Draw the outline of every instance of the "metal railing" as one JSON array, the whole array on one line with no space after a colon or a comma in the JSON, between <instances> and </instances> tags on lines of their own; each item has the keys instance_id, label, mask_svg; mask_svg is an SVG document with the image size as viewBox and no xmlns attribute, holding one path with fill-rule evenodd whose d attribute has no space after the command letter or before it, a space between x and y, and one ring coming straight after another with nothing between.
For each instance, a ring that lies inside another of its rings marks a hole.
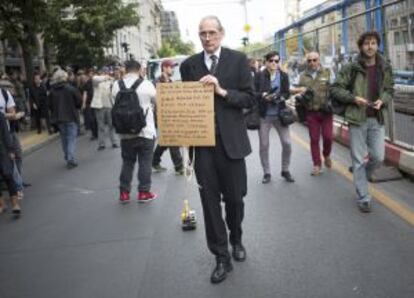
<instances>
[{"instance_id":1,"label":"metal railing","mask_svg":"<svg viewBox=\"0 0 414 298\"><path fill-rule=\"evenodd\" d=\"M261 58L268 52L272 50L277 50L285 55L284 67L292 76L291 84L294 80L294 76L298 74L298 69L302 66L303 69L304 62L301 57L305 51L305 46L303 42L303 37L315 33L316 40L313 48L318 50L321 45L329 45L329 41L323 40L319 40L321 37L318 32L325 30L330 30L334 26L343 25L340 30L346 30L346 32L341 31L341 35L348 34L351 29L351 23L354 22L352 26L359 26L365 24L364 30L371 29L375 20L375 27L380 23L381 28L379 30L383 36L384 51L391 61L393 65L398 65L398 63L394 63L396 58L392 48L397 41L395 39L394 28L388 28L388 21L395 19L399 20L408 13L414 13L414 9L409 6L409 0L381 1L381 5L374 5L364 11L350 14L342 14L342 18L339 18L327 23L323 23L308 30L303 30L308 21L299 19L297 27L293 24L287 27L292 31L282 29L278 32L292 33L285 36L276 35L284 38L276 38L274 43L247 53L249 57L256 58ZM389 107L389 120L386 124L386 134L389 141L408 150L414 151L414 86L412 81L408 80L399 80L399 75L411 74L414 70L414 66L413 69L399 70L395 72L397 83L405 83L395 85L395 96L394 100ZM332 39L332 49L330 59L331 65L323 65L326 67L330 67L333 71L338 70L346 63L353 60L356 55L355 48L352 52L350 45L343 46L343 40L333 35L339 33L332 29L327 35ZM344 7L344 1L341 7L333 11L338 12L344 9L351 9L352 5L357 4L361 5L366 3L366 1L349 1L348 6ZM292 48L297 48L296 52L287 46L287 42L296 39L297 45ZM354 29L353 36L345 39L348 44L351 40L355 43L357 31L352 27ZM319 51L321 55L321 61L324 61L324 55L323 51ZM407 49L405 59L411 59ZM378 11L383 18L376 19ZM405 65L413 65L414 61L409 60L411 63L405 63ZM344 53L343 48L349 49L349 52ZM414 24L411 24L411 29L414 33ZM343 121L343 119L335 118L339 121ZM295 69L291 68L290 65L294 65ZM330 9L329 13L334 12ZM323 14L317 16L320 18ZM302 39L301 43L298 39ZM339 55L334 56L334 53Z\"/></svg>"}]
</instances>

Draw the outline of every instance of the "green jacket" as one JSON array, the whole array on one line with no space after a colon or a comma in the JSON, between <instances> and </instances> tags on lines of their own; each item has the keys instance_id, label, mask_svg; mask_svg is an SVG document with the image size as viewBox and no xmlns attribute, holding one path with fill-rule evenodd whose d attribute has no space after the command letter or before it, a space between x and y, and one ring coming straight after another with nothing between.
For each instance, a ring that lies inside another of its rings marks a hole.
<instances>
[{"instance_id":1,"label":"green jacket","mask_svg":"<svg viewBox=\"0 0 414 298\"><path fill-rule=\"evenodd\" d=\"M314 80L312 76L312 72L308 69L301 73L299 80L299 86L310 88L314 91L314 98L306 104L307 110L315 111L319 111L323 103L327 100L328 96L328 92L330 80L330 70L325 68L321 67L317 72L315 79Z\"/></svg>"},{"instance_id":2,"label":"green jacket","mask_svg":"<svg viewBox=\"0 0 414 298\"><path fill-rule=\"evenodd\" d=\"M345 120L351 124L360 125L366 121L366 107L359 107L354 102L355 96L359 96L364 98L368 98L368 81L364 64L360 56L357 61L345 65L338 74L336 80L330 89L331 96L347 105L344 116ZM384 103L380 111L378 120L382 124L386 123L387 119L387 108L393 97L393 88L394 84L391 66L386 62L382 56L378 54L376 60L379 67L378 75L379 87L379 98ZM352 81L355 83L351 87Z\"/></svg>"}]
</instances>

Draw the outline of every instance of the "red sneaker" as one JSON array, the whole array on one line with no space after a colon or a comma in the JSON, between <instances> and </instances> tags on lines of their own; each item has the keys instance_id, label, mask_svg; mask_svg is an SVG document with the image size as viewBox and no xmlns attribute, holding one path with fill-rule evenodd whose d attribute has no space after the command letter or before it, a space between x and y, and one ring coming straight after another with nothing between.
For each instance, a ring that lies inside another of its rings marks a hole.
<instances>
[{"instance_id":1,"label":"red sneaker","mask_svg":"<svg viewBox=\"0 0 414 298\"><path fill-rule=\"evenodd\" d=\"M147 192L143 191L139 191L137 200L138 200L139 203L143 203L151 201L155 199L156 199L157 195L155 193L148 191Z\"/></svg>"},{"instance_id":2,"label":"red sneaker","mask_svg":"<svg viewBox=\"0 0 414 298\"><path fill-rule=\"evenodd\" d=\"M129 192L123 191L120 192L119 202L122 204L129 203L130 201Z\"/></svg>"}]
</instances>

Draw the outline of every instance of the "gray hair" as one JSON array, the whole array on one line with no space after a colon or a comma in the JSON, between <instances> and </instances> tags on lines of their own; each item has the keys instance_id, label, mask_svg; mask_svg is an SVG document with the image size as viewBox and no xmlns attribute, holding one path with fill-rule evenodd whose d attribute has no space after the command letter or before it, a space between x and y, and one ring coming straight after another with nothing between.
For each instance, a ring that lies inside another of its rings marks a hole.
<instances>
[{"instance_id":1,"label":"gray hair","mask_svg":"<svg viewBox=\"0 0 414 298\"><path fill-rule=\"evenodd\" d=\"M61 69L59 69L55 71L52 77L53 84L54 83L66 82L68 79L68 73L65 71Z\"/></svg>"},{"instance_id":2,"label":"gray hair","mask_svg":"<svg viewBox=\"0 0 414 298\"><path fill-rule=\"evenodd\" d=\"M220 32L224 32L224 28L221 23L221 22L218 17L213 15L208 15L210 16L206 16L201 19L199 27L204 21L208 20L212 20L216 22L217 23L217 27Z\"/></svg>"}]
</instances>

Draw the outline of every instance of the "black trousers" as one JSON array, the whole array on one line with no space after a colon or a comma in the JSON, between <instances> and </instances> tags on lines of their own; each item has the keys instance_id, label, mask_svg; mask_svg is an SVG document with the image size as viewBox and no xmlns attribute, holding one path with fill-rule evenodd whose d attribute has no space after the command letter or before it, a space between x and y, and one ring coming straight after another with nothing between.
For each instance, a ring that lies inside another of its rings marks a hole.
<instances>
[{"instance_id":1,"label":"black trousers","mask_svg":"<svg viewBox=\"0 0 414 298\"><path fill-rule=\"evenodd\" d=\"M0 171L0 197L2 197L2 193L3 187L1 182L4 181L5 185L6 184L9 194L10 197L15 196L17 195L17 191L16 184L11 174L6 174Z\"/></svg>"},{"instance_id":2,"label":"black trousers","mask_svg":"<svg viewBox=\"0 0 414 298\"><path fill-rule=\"evenodd\" d=\"M165 150L169 149L170 151L170 155L174 165L176 171L180 170L183 166L183 162L182 157L180 151L180 147L166 147L158 145L157 146L154 152L152 164L153 166L158 165L161 163L161 157Z\"/></svg>"},{"instance_id":3,"label":"black trousers","mask_svg":"<svg viewBox=\"0 0 414 298\"><path fill-rule=\"evenodd\" d=\"M43 108L43 109L34 110L33 108L32 113L33 117L34 115L37 130L40 134L42 130L41 120L42 118L45 119L46 125L49 132L51 131L51 126L49 113L47 108Z\"/></svg>"},{"instance_id":4,"label":"black trousers","mask_svg":"<svg viewBox=\"0 0 414 298\"><path fill-rule=\"evenodd\" d=\"M131 192L131 183L134 170L137 159L138 159L138 170L137 174L138 184L138 191L150 191L151 187L151 164L154 145L154 140L141 137L137 137L132 139L122 139L121 142L122 166L120 177L120 191L124 191Z\"/></svg>"},{"instance_id":5,"label":"black trousers","mask_svg":"<svg viewBox=\"0 0 414 298\"><path fill-rule=\"evenodd\" d=\"M89 106L85 108L84 112L85 128L92 131L92 137L97 138L98 136L98 129L96 117L94 109Z\"/></svg>"},{"instance_id":6,"label":"black trousers","mask_svg":"<svg viewBox=\"0 0 414 298\"><path fill-rule=\"evenodd\" d=\"M215 255L217 260L228 260L230 256L228 248L228 239L232 245L241 243L242 233L242 229L241 225L244 217L244 206L243 197L246 193L247 187L247 180L245 159L229 159L226 154L219 136L216 136L216 147L197 147L195 150L195 171L198 183L203 209L207 242L209 250ZM224 202L226 215L225 222L223 219L221 202ZM226 224L230 232L229 239L227 233Z\"/></svg>"}]
</instances>

